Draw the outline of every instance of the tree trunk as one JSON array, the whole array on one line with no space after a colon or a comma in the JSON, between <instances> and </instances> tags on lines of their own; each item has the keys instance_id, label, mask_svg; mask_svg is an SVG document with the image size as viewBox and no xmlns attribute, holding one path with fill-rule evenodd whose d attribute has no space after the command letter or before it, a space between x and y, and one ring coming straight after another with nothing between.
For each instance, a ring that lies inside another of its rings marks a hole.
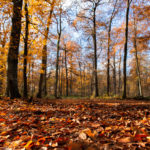
<instances>
[{"instance_id":1,"label":"tree trunk","mask_svg":"<svg viewBox=\"0 0 150 150\"><path fill-rule=\"evenodd\" d=\"M93 71L91 74L90 87L90 95L92 95L93 91Z\"/></svg>"},{"instance_id":2,"label":"tree trunk","mask_svg":"<svg viewBox=\"0 0 150 150\"><path fill-rule=\"evenodd\" d=\"M58 91L60 92L58 92L61 97L61 67L59 63L58 72L58 82L59 86ZM60 54L60 59L61 57L61 52Z\"/></svg>"},{"instance_id":3,"label":"tree trunk","mask_svg":"<svg viewBox=\"0 0 150 150\"><path fill-rule=\"evenodd\" d=\"M91 84L90 89L91 87L91 93L92 97L96 95L93 94L95 90L94 89L94 84L95 86L94 81L94 59L93 61L93 67L92 65L93 69L92 67L91 80Z\"/></svg>"},{"instance_id":4,"label":"tree trunk","mask_svg":"<svg viewBox=\"0 0 150 150\"><path fill-rule=\"evenodd\" d=\"M84 63L84 96L88 96L86 94L87 85L86 87L87 84L86 83L87 78L86 80L87 77L86 74L86 67Z\"/></svg>"},{"instance_id":5,"label":"tree trunk","mask_svg":"<svg viewBox=\"0 0 150 150\"><path fill-rule=\"evenodd\" d=\"M79 62L80 75L80 95L81 97L83 92L81 91L83 91L82 88L83 88L82 83L82 75L81 62Z\"/></svg>"},{"instance_id":6,"label":"tree trunk","mask_svg":"<svg viewBox=\"0 0 150 150\"><path fill-rule=\"evenodd\" d=\"M67 60L67 51L65 47L65 65L66 77L66 96L68 96L68 73Z\"/></svg>"},{"instance_id":7,"label":"tree trunk","mask_svg":"<svg viewBox=\"0 0 150 150\"><path fill-rule=\"evenodd\" d=\"M29 18L28 11L27 0L25 0L25 13L26 23L25 32L25 36L24 45L25 43L24 50L24 68L23 72L24 86L24 91L23 96L27 98L28 96L27 80L27 63L28 49L28 42L29 28Z\"/></svg>"},{"instance_id":8,"label":"tree trunk","mask_svg":"<svg viewBox=\"0 0 150 150\"><path fill-rule=\"evenodd\" d=\"M32 95L32 97L34 96L34 92L35 92L35 83L34 83L34 62L32 62L32 64L31 64L31 71L30 71L30 74L31 74L31 82L30 83L31 83L31 95ZM32 72L32 74L31 73ZM30 70L30 69L29 69Z\"/></svg>"},{"instance_id":9,"label":"tree trunk","mask_svg":"<svg viewBox=\"0 0 150 150\"><path fill-rule=\"evenodd\" d=\"M58 98L58 76L59 62L59 47L60 39L60 35L58 35L57 48L57 52L56 65L56 69L55 82L55 98Z\"/></svg>"},{"instance_id":10,"label":"tree trunk","mask_svg":"<svg viewBox=\"0 0 150 150\"><path fill-rule=\"evenodd\" d=\"M62 70L61 72L62 68L61 67L62 65L63 64L59 65L58 73L59 75L58 74L59 78L58 77L59 84L59 95L62 96ZM60 52L60 58L62 59L62 56ZM62 60L61 61L62 64Z\"/></svg>"},{"instance_id":11,"label":"tree trunk","mask_svg":"<svg viewBox=\"0 0 150 150\"><path fill-rule=\"evenodd\" d=\"M58 35L57 46L57 51L56 64L56 69L55 82L55 98L58 98L58 76L59 62L59 55L60 45L61 33L62 29L61 20L61 9L60 11L60 15L59 18L60 16L59 21L59 29L57 28Z\"/></svg>"},{"instance_id":12,"label":"tree trunk","mask_svg":"<svg viewBox=\"0 0 150 150\"><path fill-rule=\"evenodd\" d=\"M73 70L72 57L72 53L71 55L71 59L70 72L70 96L72 96L73 90L72 91L73 87L73 75L72 74Z\"/></svg>"},{"instance_id":13,"label":"tree trunk","mask_svg":"<svg viewBox=\"0 0 150 150\"><path fill-rule=\"evenodd\" d=\"M137 42L137 28L135 20L135 17L134 20L134 35L135 33L134 40L134 44L135 54L136 64L136 68L138 79L138 96L142 97L143 96L141 84L141 80L140 73L139 64L138 55Z\"/></svg>"},{"instance_id":14,"label":"tree trunk","mask_svg":"<svg viewBox=\"0 0 150 150\"><path fill-rule=\"evenodd\" d=\"M116 95L116 59L115 61L116 54L114 52L113 61L113 83L114 95Z\"/></svg>"},{"instance_id":15,"label":"tree trunk","mask_svg":"<svg viewBox=\"0 0 150 150\"><path fill-rule=\"evenodd\" d=\"M6 91L5 95L8 97L10 97L10 94L8 81L8 75L7 78L7 82Z\"/></svg>"},{"instance_id":16,"label":"tree trunk","mask_svg":"<svg viewBox=\"0 0 150 150\"><path fill-rule=\"evenodd\" d=\"M37 96L39 98L44 97L42 96L46 96L47 91L46 90L46 81L47 67L47 46L45 45L42 51L42 73L41 71L40 75L39 90Z\"/></svg>"},{"instance_id":17,"label":"tree trunk","mask_svg":"<svg viewBox=\"0 0 150 150\"><path fill-rule=\"evenodd\" d=\"M111 17L109 24L108 37L108 45L107 58L107 94L109 97L110 93L110 48L111 34L111 29L112 19L114 18Z\"/></svg>"},{"instance_id":18,"label":"tree trunk","mask_svg":"<svg viewBox=\"0 0 150 150\"><path fill-rule=\"evenodd\" d=\"M109 97L110 91L110 40L111 26L111 21L110 21L108 35L108 45L107 58L107 94Z\"/></svg>"},{"instance_id":19,"label":"tree trunk","mask_svg":"<svg viewBox=\"0 0 150 150\"><path fill-rule=\"evenodd\" d=\"M95 97L98 97L99 96L98 89L98 82L97 67L97 46L96 31L96 5L94 9L93 20L93 37L94 51L94 72L95 86Z\"/></svg>"},{"instance_id":20,"label":"tree trunk","mask_svg":"<svg viewBox=\"0 0 150 150\"><path fill-rule=\"evenodd\" d=\"M10 93L10 97L13 98L18 98L22 96L19 94L18 85L17 73L18 71L18 59L19 45L20 41L21 25L21 18L22 4L22 0L13 0L13 12L12 25L10 41L9 49L8 54L8 69L7 73L8 81L8 88Z\"/></svg>"},{"instance_id":21,"label":"tree trunk","mask_svg":"<svg viewBox=\"0 0 150 150\"><path fill-rule=\"evenodd\" d=\"M107 59L107 94L109 97L110 93L110 50L111 36L111 31L113 18L115 17L115 13L116 7L118 0L116 0L115 3L113 11L109 22L108 37L108 44Z\"/></svg>"},{"instance_id":22,"label":"tree trunk","mask_svg":"<svg viewBox=\"0 0 150 150\"><path fill-rule=\"evenodd\" d=\"M63 65L64 61L63 52L62 55L62 62L61 75L61 83L60 87L61 89L61 93L60 93L62 97L63 95L63 80L64 82L63 78L64 80L63 72L64 66Z\"/></svg>"},{"instance_id":23,"label":"tree trunk","mask_svg":"<svg viewBox=\"0 0 150 150\"><path fill-rule=\"evenodd\" d=\"M118 73L119 77L118 76L119 80L118 91L119 96L120 95L121 87L121 59L122 61L121 57L121 53L120 51L120 55L119 66L119 75Z\"/></svg>"},{"instance_id":24,"label":"tree trunk","mask_svg":"<svg viewBox=\"0 0 150 150\"><path fill-rule=\"evenodd\" d=\"M127 96L126 92L127 93L126 91L127 89L126 83L127 81L126 77L127 79L126 75L127 63L127 59L128 45L128 28L129 16L130 4L132 0L127 0L127 4L126 19L126 25L125 34L125 38L124 53L124 59L123 66L124 80L123 79L124 83L123 96L124 100Z\"/></svg>"},{"instance_id":25,"label":"tree trunk","mask_svg":"<svg viewBox=\"0 0 150 150\"><path fill-rule=\"evenodd\" d=\"M50 24L51 26L51 21L54 8L56 0L53 0L52 2L50 11L47 23L47 26L45 34L44 45L42 52L42 72L40 74L39 89L37 96L39 98L43 97L41 96L46 96L47 94L47 82L46 84L47 80L46 82L47 67L47 45L49 30Z\"/></svg>"}]
</instances>

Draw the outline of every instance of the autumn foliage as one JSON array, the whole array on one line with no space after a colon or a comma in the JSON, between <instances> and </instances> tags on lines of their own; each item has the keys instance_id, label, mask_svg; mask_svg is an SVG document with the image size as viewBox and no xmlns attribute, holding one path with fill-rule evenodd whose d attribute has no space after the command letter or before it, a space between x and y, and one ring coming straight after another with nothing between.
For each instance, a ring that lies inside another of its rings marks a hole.
<instances>
[{"instance_id":1,"label":"autumn foliage","mask_svg":"<svg viewBox=\"0 0 150 150\"><path fill-rule=\"evenodd\" d=\"M27 150L34 149L47 150L51 149L58 150L91 150L132 149L150 149L150 104L148 100L150 96L150 9L150 5L148 0L48 0L0 0L0 149L9 150Z\"/></svg>"}]
</instances>

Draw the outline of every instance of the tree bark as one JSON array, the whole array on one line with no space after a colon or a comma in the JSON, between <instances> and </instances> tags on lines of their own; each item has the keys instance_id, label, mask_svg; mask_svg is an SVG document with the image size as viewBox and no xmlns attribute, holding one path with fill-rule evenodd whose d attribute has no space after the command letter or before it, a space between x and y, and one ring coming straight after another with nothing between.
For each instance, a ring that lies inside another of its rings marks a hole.
<instances>
[{"instance_id":1,"label":"tree bark","mask_svg":"<svg viewBox=\"0 0 150 150\"><path fill-rule=\"evenodd\" d=\"M60 43L62 29L61 20L61 11L60 9L59 23L59 29L57 28L58 35L57 46L57 51L56 64L56 69L55 82L55 98L58 98L58 76L59 62L59 57Z\"/></svg>"},{"instance_id":2,"label":"tree bark","mask_svg":"<svg viewBox=\"0 0 150 150\"><path fill-rule=\"evenodd\" d=\"M35 92L35 83L34 83L34 62L32 62L32 64L31 64L31 71L30 71L30 74L31 74L31 79L32 81L31 81L31 95L32 95L32 97L34 96L34 92ZM32 74L31 74L32 71ZM30 70L30 69L29 70Z\"/></svg>"},{"instance_id":3,"label":"tree bark","mask_svg":"<svg viewBox=\"0 0 150 150\"><path fill-rule=\"evenodd\" d=\"M28 96L28 90L27 86L28 88L27 83L27 63L28 49L28 42L29 28L29 18L28 11L27 0L25 0L25 14L26 22L25 33L24 46L25 44L24 49L24 67L23 71L24 85L24 93L23 94L26 99Z\"/></svg>"},{"instance_id":4,"label":"tree bark","mask_svg":"<svg viewBox=\"0 0 150 150\"><path fill-rule=\"evenodd\" d=\"M82 82L82 75L81 62L79 60L79 64L80 74L80 96L83 96L82 92L83 94L82 90L83 91L82 87L83 89Z\"/></svg>"},{"instance_id":5,"label":"tree bark","mask_svg":"<svg viewBox=\"0 0 150 150\"><path fill-rule=\"evenodd\" d=\"M66 96L68 96L68 85L69 87L68 82L68 73L67 60L67 51L65 47L65 65L66 77Z\"/></svg>"},{"instance_id":6,"label":"tree bark","mask_svg":"<svg viewBox=\"0 0 150 150\"><path fill-rule=\"evenodd\" d=\"M53 0L52 2L50 11L47 23L47 27L45 33L44 46L42 52L42 72L40 74L39 89L37 96L39 98L40 98L47 95L47 82L46 84L47 80L46 82L47 67L47 44L48 40L49 28L51 24L51 21L54 8L56 1L57 0Z\"/></svg>"},{"instance_id":7,"label":"tree bark","mask_svg":"<svg viewBox=\"0 0 150 150\"><path fill-rule=\"evenodd\" d=\"M128 29L129 15L130 5L132 1L133 0L127 0L127 4L126 17L126 23L125 34L125 38L124 53L124 57L123 66L124 80L123 79L124 85L123 94L123 98L124 100L127 96L127 91L126 93L127 88L126 84L127 80L126 70L127 68L127 59L128 45Z\"/></svg>"},{"instance_id":8,"label":"tree bark","mask_svg":"<svg viewBox=\"0 0 150 150\"><path fill-rule=\"evenodd\" d=\"M111 21L113 20L111 20L109 25L108 38L108 45L107 58L107 94L109 97L110 91L110 39L111 25Z\"/></svg>"},{"instance_id":9,"label":"tree bark","mask_svg":"<svg viewBox=\"0 0 150 150\"><path fill-rule=\"evenodd\" d=\"M109 97L110 93L110 50L111 36L111 31L113 18L115 17L115 13L116 7L118 0L116 0L115 3L113 11L109 22L108 37L108 43L107 58L107 94Z\"/></svg>"},{"instance_id":10,"label":"tree bark","mask_svg":"<svg viewBox=\"0 0 150 150\"><path fill-rule=\"evenodd\" d=\"M98 6L95 6L93 12L94 10L93 14L94 12L93 17L93 37L94 51L94 72L95 86L95 97L98 97L99 96L98 89L98 82L97 67L97 46L96 31L96 7Z\"/></svg>"},{"instance_id":11,"label":"tree bark","mask_svg":"<svg viewBox=\"0 0 150 150\"><path fill-rule=\"evenodd\" d=\"M73 75L72 72L73 74L73 70L72 57L72 53L71 55L71 59L70 72L70 96L72 96L73 90Z\"/></svg>"},{"instance_id":12,"label":"tree bark","mask_svg":"<svg viewBox=\"0 0 150 150\"><path fill-rule=\"evenodd\" d=\"M116 54L114 52L113 61L113 83L114 95L116 95L116 62L115 57L116 59Z\"/></svg>"},{"instance_id":13,"label":"tree bark","mask_svg":"<svg viewBox=\"0 0 150 150\"><path fill-rule=\"evenodd\" d=\"M62 96L62 67L63 61L62 63L63 57L60 52L60 57L62 60L61 61L61 65L59 65L58 73L59 71L58 75L59 73L59 80L58 78L59 82L59 95Z\"/></svg>"},{"instance_id":14,"label":"tree bark","mask_svg":"<svg viewBox=\"0 0 150 150\"><path fill-rule=\"evenodd\" d=\"M60 95L63 96L63 86L64 76L63 72L64 68L63 62L64 64L64 57L62 52L62 61L61 74L61 83L60 87L61 91L60 89Z\"/></svg>"},{"instance_id":15,"label":"tree bark","mask_svg":"<svg viewBox=\"0 0 150 150\"><path fill-rule=\"evenodd\" d=\"M87 84L86 83L87 78L86 80L87 77L86 74L86 67L84 63L84 77L83 81L84 79L84 84L82 83L84 86L84 96L88 96L86 94L87 85L86 87Z\"/></svg>"},{"instance_id":16,"label":"tree bark","mask_svg":"<svg viewBox=\"0 0 150 150\"><path fill-rule=\"evenodd\" d=\"M11 99L12 98L18 98L22 96L19 94L18 85L17 73L18 71L18 61L19 45L20 41L21 25L21 18L22 4L22 0L13 0L13 11L12 26L10 40L9 50L8 53L8 68L7 72L8 82L8 87Z\"/></svg>"},{"instance_id":17,"label":"tree bark","mask_svg":"<svg viewBox=\"0 0 150 150\"><path fill-rule=\"evenodd\" d=\"M135 54L136 64L136 68L138 79L138 96L142 97L143 96L141 82L140 70L139 65L138 54L137 41L137 28L135 20L135 17L134 20L134 44Z\"/></svg>"},{"instance_id":18,"label":"tree bark","mask_svg":"<svg viewBox=\"0 0 150 150\"><path fill-rule=\"evenodd\" d=\"M118 92L119 96L120 95L121 87L121 60L122 60L121 56L121 52L120 51L120 54L119 67L118 71L119 69L119 75L118 73L119 77L118 76L119 79Z\"/></svg>"}]
</instances>

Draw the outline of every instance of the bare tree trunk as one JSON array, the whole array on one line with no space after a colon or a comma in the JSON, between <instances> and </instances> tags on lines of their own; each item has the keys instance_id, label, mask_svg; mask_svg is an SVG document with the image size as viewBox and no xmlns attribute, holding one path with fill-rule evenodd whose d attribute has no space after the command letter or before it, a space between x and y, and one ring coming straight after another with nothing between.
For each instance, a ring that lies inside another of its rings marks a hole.
<instances>
[{"instance_id":1,"label":"bare tree trunk","mask_svg":"<svg viewBox=\"0 0 150 150\"><path fill-rule=\"evenodd\" d=\"M116 59L115 61L116 54L114 52L113 61L113 85L114 91L114 95L116 95Z\"/></svg>"},{"instance_id":2,"label":"bare tree trunk","mask_svg":"<svg viewBox=\"0 0 150 150\"><path fill-rule=\"evenodd\" d=\"M27 80L27 63L28 49L28 42L29 28L29 18L28 11L27 0L25 0L25 15L26 21L25 34L24 45L25 43L24 50L24 67L23 72L24 86L24 91L23 96L27 98L28 96Z\"/></svg>"},{"instance_id":3,"label":"bare tree trunk","mask_svg":"<svg viewBox=\"0 0 150 150\"><path fill-rule=\"evenodd\" d=\"M58 76L59 62L59 57L60 43L62 29L61 20L61 7L60 10L59 23L59 29L57 24L57 28L58 37L57 44L57 51L56 64L56 70L55 83L55 98L58 98Z\"/></svg>"},{"instance_id":4,"label":"bare tree trunk","mask_svg":"<svg viewBox=\"0 0 150 150\"><path fill-rule=\"evenodd\" d=\"M93 69L91 75L91 94L93 98L94 94L93 96L94 90L94 61L93 64Z\"/></svg>"},{"instance_id":5,"label":"bare tree trunk","mask_svg":"<svg viewBox=\"0 0 150 150\"><path fill-rule=\"evenodd\" d=\"M60 87L61 91L60 95L63 96L63 78L64 80L63 72L64 66L63 65L64 61L63 52L62 55L62 62L61 75L61 83Z\"/></svg>"},{"instance_id":6,"label":"bare tree trunk","mask_svg":"<svg viewBox=\"0 0 150 150\"><path fill-rule=\"evenodd\" d=\"M35 88L34 75L34 62L32 62L32 71L31 69L32 73L32 78L31 76L32 80L31 78L32 82L31 81L32 84L32 89L31 87L32 91L31 90L32 98L34 96Z\"/></svg>"},{"instance_id":7,"label":"bare tree trunk","mask_svg":"<svg viewBox=\"0 0 150 150\"><path fill-rule=\"evenodd\" d=\"M97 46L96 31L96 7L98 6L95 6L93 12L94 10L93 14L94 12L93 17L93 37L94 51L94 72L95 86L95 97L98 97L99 96L98 89L98 82L97 67Z\"/></svg>"},{"instance_id":8,"label":"bare tree trunk","mask_svg":"<svg viewBox=\"0 0 150 150\"><path fill-rule=\"evenodd\" d=\"M93 71L91 74L90 87L90 95L92 95L93 91Z\"/></svg>"},{"instance_id":9,"label":"bare tree trunk","mask_svg":"<svg viewBox=\"0 0 150 150\"><path fill-rule=\"evenodd\" d=\"M118 0L116 0L115 3L113 11L109 22L108 37L108 44L107 59L107 94L109 97L110 93L110 49L111 37L111 33L112 23L113 19L115 16L116 7Z\"/></svg>"},{"instance_id":10,"label":"bare tree trunk","mask_svg":"<svg viewBox=\"0 0 150 150\"><path fill-rule=\"evenodd\" d=\"M67 51L65 47L65 65L66 77L66 96L68 96L68 73L67 60Z\"/></svg>"},{"instance_id":11,"label":"bare tree trunk","mask_svg":"<svg viewBox=\"0 0 150 150\"><path fill-rule=\"evenodd\" d=\"M46 96L47 91L46 90L46 81L47 67L47 46L45 45L42 51L42 73L40 75L39 90L37 96L39 98L43 97L41 96Z\"/></svg>"},{"instance_id":12,"label":"bare tree trunk","mask_svg":"<svg viewBox=\"0 0 150 150\"><path fill-rule=\"evenodd\" d=\"M72 80L73 82L72 77L73 68L72 65L73 65L71 62L70 70L70 94L72 97L72 92L73 94L72 90L73 88L72 87L73 83ZM72 63L72 53L71 55L71 61Z\"/></svg>"},{"instance_id":13,"label":"bare tree trunk","mask_svg":"<svg viewBox=\"0 0 150 150\"><path fill-rule=\"evenodd\" d=\"M61 65L59 67L59 93L61 97L63 92L62 86L63 78L63 55L61 55L63 53L60 53L61 60Z\"/></svg>"},{"instance_id":14,"label":"bare tree trunk","mask_svg":"<svg viewBox=\"0 0 150 150\"><path fill-rule=\"evenodd\" d=\"M86 84L86 76L87 78L86 73L86 68L84 63L84 96L88 96L86 95L86 91L87 87L85 86Z\"/></svg>"},{"instance_id":15,"label":"bare tree trunk","mask_svg":"<svg viewBox=\"0 0 150 150\"><path fill-rule=\"evenodd\" d=\"M110 22L108 34L108 45L107 58L107 94L109 97L110 91L110 39L111 25L111 20Z\"/></svg>"},{"instance_id":16,"label":"bare tree trunk","mask_svg":"<svg viewBox=\"0 0 150 150\"><path fill-rule=\"evenodd\" d=\"M39 91L38 92L37 97L41 98L42 96L46 96L47 94L47 83L46 78L47 80L46 76L47 72L47 45L49 30L50 24L51 26L51 21L54 8L56 1L57 0L53 0L52 2L50 11L47 23L47 26L45 34L44 45L42 52L42 71L40 75L39 87Z\"/></svg>"},{"instance_id":17,"label":"bare tree trunk","mask_svg":"<svg viewBox=\"0 0 150 150\"><path fill-rule=\"evenodd\" d=\"M61 72L62 68L62 64L61 65L60 63L58 71L59 76L58 74L59 78L58 79L59 81L59 95L62 96L62 70ZM62 57L61 52L60 54L60 58L62 59ZM61 61L61 62L62 63L62 60Z\"/></svg>"},{"instance_id":18,"label":"bare tree trunk","mask_svg":"<svg viewBox=\"0 0 150 150\"><path fill-rule=\"evenodd\" d=\"M130 5L132 1L133 0L127 0L127 4L126 19L126 25L125 34L125 38L124 53L124 62L123 66L124 80L123 79L124 83L123 96L124 100L127 96L127 91L126 93L127 88L126 84L127 80L126 77L127 79L126 75L127 63L127 59L128 45L128 29L129 15Z\"/></svg>"},{"instance_id":19,"label":"bare tree trunk","mask_svg":"<svg viewBox=\"0 0 150 150\"><path fill-rule=\"evenodd\" d=\"M18 98L22 96L19 94L18 85L18 80L17 76L18 68L18 61L19 45L20 41L21 27L21 18L22 4L22 0L13 0L13 12L12 25L10 41L9 49L8 54L8 68L7 72L8 82L8 89L10 93L11 98Z\"/></svg>"},{"instance_id":20,"label":"bare tree trunk","mask_svg":"<svg viewBox=\"0 0 150 150\"><path fill-rule=\"evenodd\" d=\"M58 98L58 75L59 61L59 47L60 39L60 35L58 35L57 48L57 52L56 65L56 69L55 82L55 98Z\"/></svg>"},{"instance_id":21,"label":"bare tree trunk","mask_svg":"<svg viewBox=\"0 0 150 150\"><path fill-rule=\"evenodd\" d=\"M28 65L27 65L29 69L27 70L29 71L28 76L27 88L28 90L28 97L31 93L30 92L32 84L31 79L31 64L29 62Z\"/></svg>"},{"instance_id":22,"label":"bare tree trunk","mask_svg":"<svg viewBox=\"0 0 150 150\"><path fill-rule=\"evenodd\" d=\"M59 86L58 91L60 92L58 92L61 97L61 67L59 63L58 67L59 65L58 70L58 82ZM60 52L60 56L61 58L61 54Z\"/></svg>"},{"instance_id":23,"label":"bare tree trunk","mask_svg":"<svg viewBox=\"0 0 150 150\"><path fill-rule=\"evenodd\" d=\"M120 51L120 55L119 66L119 79L118 92L120 96L121 86L121 59L122 61L121 57L121 53Z\"/></svg>"},{"instance_id":24,"label":"bare tree trunk","mask_svg":"<svg viewBox=\"0 0 150 150\"><path fill-rule=\"evenodd\" d=\"M82 96L82 87L83 89L82 82L82 73L81 66L81 62L79 62L80 75L80 96Z\"/></svg>"},{"instance_id":25,"label":"bare tree trunk","mask_svg":"<svg viewBox=\"0 0 150 150\"><path fill-rule=\"evenodd\" d=\"M143 96L141 83L140 70L139 65L138 54L137 41L137 28L135 20L135 17L134 20L134 35L135 33L134 40L134 47L135 51L136 65L136 69L138 77L138 86L139 96L142 97Z\"/></svg>"}]
</instances>

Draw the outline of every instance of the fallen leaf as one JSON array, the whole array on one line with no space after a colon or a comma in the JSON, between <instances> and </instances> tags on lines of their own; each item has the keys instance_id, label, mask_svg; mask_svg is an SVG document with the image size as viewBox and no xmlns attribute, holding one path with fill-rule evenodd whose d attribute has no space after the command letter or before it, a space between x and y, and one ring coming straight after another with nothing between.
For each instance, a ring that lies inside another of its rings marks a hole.
<instances>
[{"instance_id":1,"label":"fallen leaf","mask_svg":"<svg viewBox=\"0 0 150 150\"><path fill-rule=\"evenodd\" d=\"M32 144L32 140L31 140L29 141L28 141L26 145L23 147L26 149L30 148L31 144Z\"/></svg>"},{"instance_id":2,"label":"fallen leaf","mask_svg":"<svg viewBox=\"0 0 150 150\"><path fill-rule=\"evenodd\" d=\"M87 139L87 135L83 132L82 131L79 135L79 138L83 140L86 140Z\"/></svg>"},{"instance_id":3,"label":"fallen leaf","mask_svg":"<svg viewBox=\"0 0 150 150\"><path fill-rule=\"evenodd\" d=\"M5 120L6 119L0 118L0 122L4 122Z\"/></svg>"},{"instance_id":4,"label":"fallen leaf","mask_svg":"<svg viewBox=\"0 0 150 150\"><path fill-rule=\"evenodd\" d=\"M88 128L82 131L82 132L86 133L89 137L94 137L96 133L97 132L92 133L92 131Z\"/></svg>"},{"instance_id":5,"label":"fallen leaf","mask_svg":"<svg viewBox=\"0 0 150 150\"><path fill-rule=\"evenodd\" d=\"M121 143L127 143L131 142L131 137L126 137L118 139L118 142Z\"/></svg>"},{"instance_id":6,"label":"fallen leaf","mask_svg":"<svg viewBox=\"0 0 150 150\"><path fill-rule=\"evenodd\" d=\"M150 142L150 136L147 136L147 141Z\"/></svg>"},{"instance_id":7,"label":"fallen leaf","mask_svg":"<svg viewBox=\"0 0 150 150\"><path fill-rule=\"evenodd\" d=\"M96 128L100 127L100 124L96 123L93 123L92 122L91 127Z\"/></svg>"},{"instance_id":8,"label":"fallen leaf","mask_svg":"<svg viewBox=\"0 0 150 150\"><path fill-rule=\"evenodd\" d=\"M70 145L69 143L68 150L82 150L81 146L83 146L81 144L77 143L71 143Z\"/></svg>"}]
</instances>

